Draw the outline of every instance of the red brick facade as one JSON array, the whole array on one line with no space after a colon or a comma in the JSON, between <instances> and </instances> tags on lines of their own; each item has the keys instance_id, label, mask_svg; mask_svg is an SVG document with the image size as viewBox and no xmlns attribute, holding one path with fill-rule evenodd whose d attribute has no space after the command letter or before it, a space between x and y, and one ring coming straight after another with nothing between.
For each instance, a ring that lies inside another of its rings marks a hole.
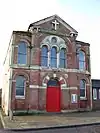
<instances>
[{"instance_id":1,"label":"red brick facade","mask_svg":"<svg viewBox=\"0 0 100 133\"><path fill-rule=\"evenodd\" d=\"M76 41L76 36L70 37L71 36L68 37L65 35L70 34L71 30L72 30L77 33L76 31L75 31L58 17L59 18L55 17L52 19L47 21L48 18L41 20L36 23L30 25L29 29L34 28L34 30L32 31L23 32L19 31L14 31L13 34L12 59L11 70L12 68L12 84L11 91L12 89L11 108L14 110L29 110L27 109L34 110L42 110L46 111L46 95L47 89L45 85L46 85L49 79L55 75L59 80L62 86L61 88L61 110L78 110L81 108L85 109L90 108L91 110L91 86L90 79L91 81L90 60L89 50L90 44L79 41ZM57 69L49 67L41 67L41 42L48 36L53 36L53 34L61 38L65 41L67 51L66 55L67 61L67 67L63 69L57 68ZM18 45L20 41L25 41L27 44L27 64L25 65L18 65L17 61L18 55ZM16 99L16 76L19 76L17 75L22 75L24 76L26 80L25 91L25 97L23 98L17 97ZM83 50L85 54L86 67L86 71L80 71L79 68L78 50ZM84 99L80 99L80 80L83 79L86 81L86 98ZM51 28L52 23L56 18L57 20L60 24L59 28L55 31ZM71 97L72 93L77 95L77 99L76 103L72 103ZM32 46L32 49L30 50L29 46ZM40 29L45 29L44 31ZM64 85L66 86L64 88L63 85ZM67 25L66 27L64 26ZM39 30L37 29L40 28Z\"/></svg>"}]
</instances>

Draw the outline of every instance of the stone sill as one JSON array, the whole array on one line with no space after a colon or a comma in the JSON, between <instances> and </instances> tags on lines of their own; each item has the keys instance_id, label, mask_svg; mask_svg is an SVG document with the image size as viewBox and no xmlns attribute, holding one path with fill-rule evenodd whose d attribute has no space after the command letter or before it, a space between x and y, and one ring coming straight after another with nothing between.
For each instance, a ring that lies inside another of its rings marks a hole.
<instances>
[{"instance_id":1,"label":"stone sill","mask_svg":"<svg viewBox=\"0 0 100 133\"><path fill-rule=\"evenodd\" d=\"M84 98L80 97L80 100L87 100L87 98Z\"/></svg>"},{"instance_id":2,"label":"stone sill","mask_svg":"<svg viewBox=\"0 0 100 133\"><path fill-rule=\"evenodd\" d=\"M17 96L14 98L19 99L25 99L25 97L23 96Z\"/></svg>"}]
</instances>

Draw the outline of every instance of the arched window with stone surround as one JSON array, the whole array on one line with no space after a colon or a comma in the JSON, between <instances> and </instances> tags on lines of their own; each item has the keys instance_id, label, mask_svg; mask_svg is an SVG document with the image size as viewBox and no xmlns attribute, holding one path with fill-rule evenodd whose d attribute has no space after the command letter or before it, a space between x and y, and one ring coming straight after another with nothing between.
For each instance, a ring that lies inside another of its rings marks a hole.
<instances>
[{"instance_id":1,"label":"arched window with stone surround","mask_svg":"<svg viewBox=\"0 0 100 133\"><path fill-rule=\"evenodd\" d=\"M16 97L21 97L25 96L25 81L26 81L24 76L17 76L16 79Z\"/></svg>"},{"instance_id":2,"label":"arched window with stone surround","mask_svg":"<svg viewBox=\"0 0 100 133\"><path fill-rule=\"evenodd\" d=\"M60 58L59 64L60 68L65 68L66 66L66 51L65 53L66 49L64 48L63 47L60 51L59 60Z\"/></svg>"},{"instance_id":3,"label":"arched window with stone surround","mask_svg":"<svg viewBox=\"0 0 100 133\"><path fill-rule=\"evenodd\" d=\"M41 66L48 66L48 49L46 45L44 45L43 47L42 45L41 54Z\"/></svg>"},{"instance_id":4,"label":"arched window with stone surround","mask_svg":"<svg viewBox=\"0 0 100 133\"><path fill-rule=\"evenodd\" d=\"M83 78L81 81L80 79L80 98L85 98L86 96L86 82Z\"/></svg>"},{"instance_id":5,"label":"arched window with stone surround","mask_svg":"<svg viewBox=\"0 0 100 133\"><path fill-rule=\"evenodd\" d=\"M26 43L22 41L22 43L21 41L18 45L18 64L26 64L27 62L27 44Z\"/></svg>"},{"instance_id":6,"label":"arched window with stone surround","mask_svg":"<svg viewBox=\"0 0 100 133\"><path fill-rule=\"evenodd\" d=\"M85 54L81 49L79 52L79 69L81 70L85 70L86 68L85 55Z\"/></svg>"},{"instance_id":7,"label":"arched window with stone surround","mask_svg":"<svg viewBox=\"0 0 100 133\"><path fill-rule=\"evenodd\" d=\"M51 54L50 58L51 64L50 62L51 67L57 67L57 49L54 45L51 49Z\"/></svg>"}]
</instances>

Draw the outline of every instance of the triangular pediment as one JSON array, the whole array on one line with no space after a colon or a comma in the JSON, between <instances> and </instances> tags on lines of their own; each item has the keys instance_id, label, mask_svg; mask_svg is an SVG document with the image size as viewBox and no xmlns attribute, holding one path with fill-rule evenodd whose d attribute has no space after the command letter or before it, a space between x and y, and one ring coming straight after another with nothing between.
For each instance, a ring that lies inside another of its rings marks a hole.
<instances>
[{"instance_id":1,"label":"triangular pediment","mask_svg":"<svg viewBox=\"0 0 100 133\"><path fill-rule=\"evenodd\" d=\"M71 32L73 32L77 34L78 32L68 24L62 19L57 15L53 15L53 16L48 17L38 21L30 24L28 29L33 26L38 26L42 24L46 23L53 20L57 20L57 22L59 22L61 24L67 29Z\"/></svg>"}]
</instances>

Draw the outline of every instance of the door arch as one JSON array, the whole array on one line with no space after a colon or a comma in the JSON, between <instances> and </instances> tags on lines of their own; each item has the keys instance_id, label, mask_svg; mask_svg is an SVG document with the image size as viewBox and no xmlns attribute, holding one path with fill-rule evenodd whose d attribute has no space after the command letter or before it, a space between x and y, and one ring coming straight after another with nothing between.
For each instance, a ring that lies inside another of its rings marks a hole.
<instances>
[{"instance_id":1,"label":"door arch","mask_svg":"<svg viewBox=\"0 0 100 133\"><path fill-rule=\"evenodd\" d=\"M49 112L60 112L61 110L61 91L60 82L56 79L52 78L48 81L47 85L46 98L46 111Z\"/></svg>"}]
</instances>

